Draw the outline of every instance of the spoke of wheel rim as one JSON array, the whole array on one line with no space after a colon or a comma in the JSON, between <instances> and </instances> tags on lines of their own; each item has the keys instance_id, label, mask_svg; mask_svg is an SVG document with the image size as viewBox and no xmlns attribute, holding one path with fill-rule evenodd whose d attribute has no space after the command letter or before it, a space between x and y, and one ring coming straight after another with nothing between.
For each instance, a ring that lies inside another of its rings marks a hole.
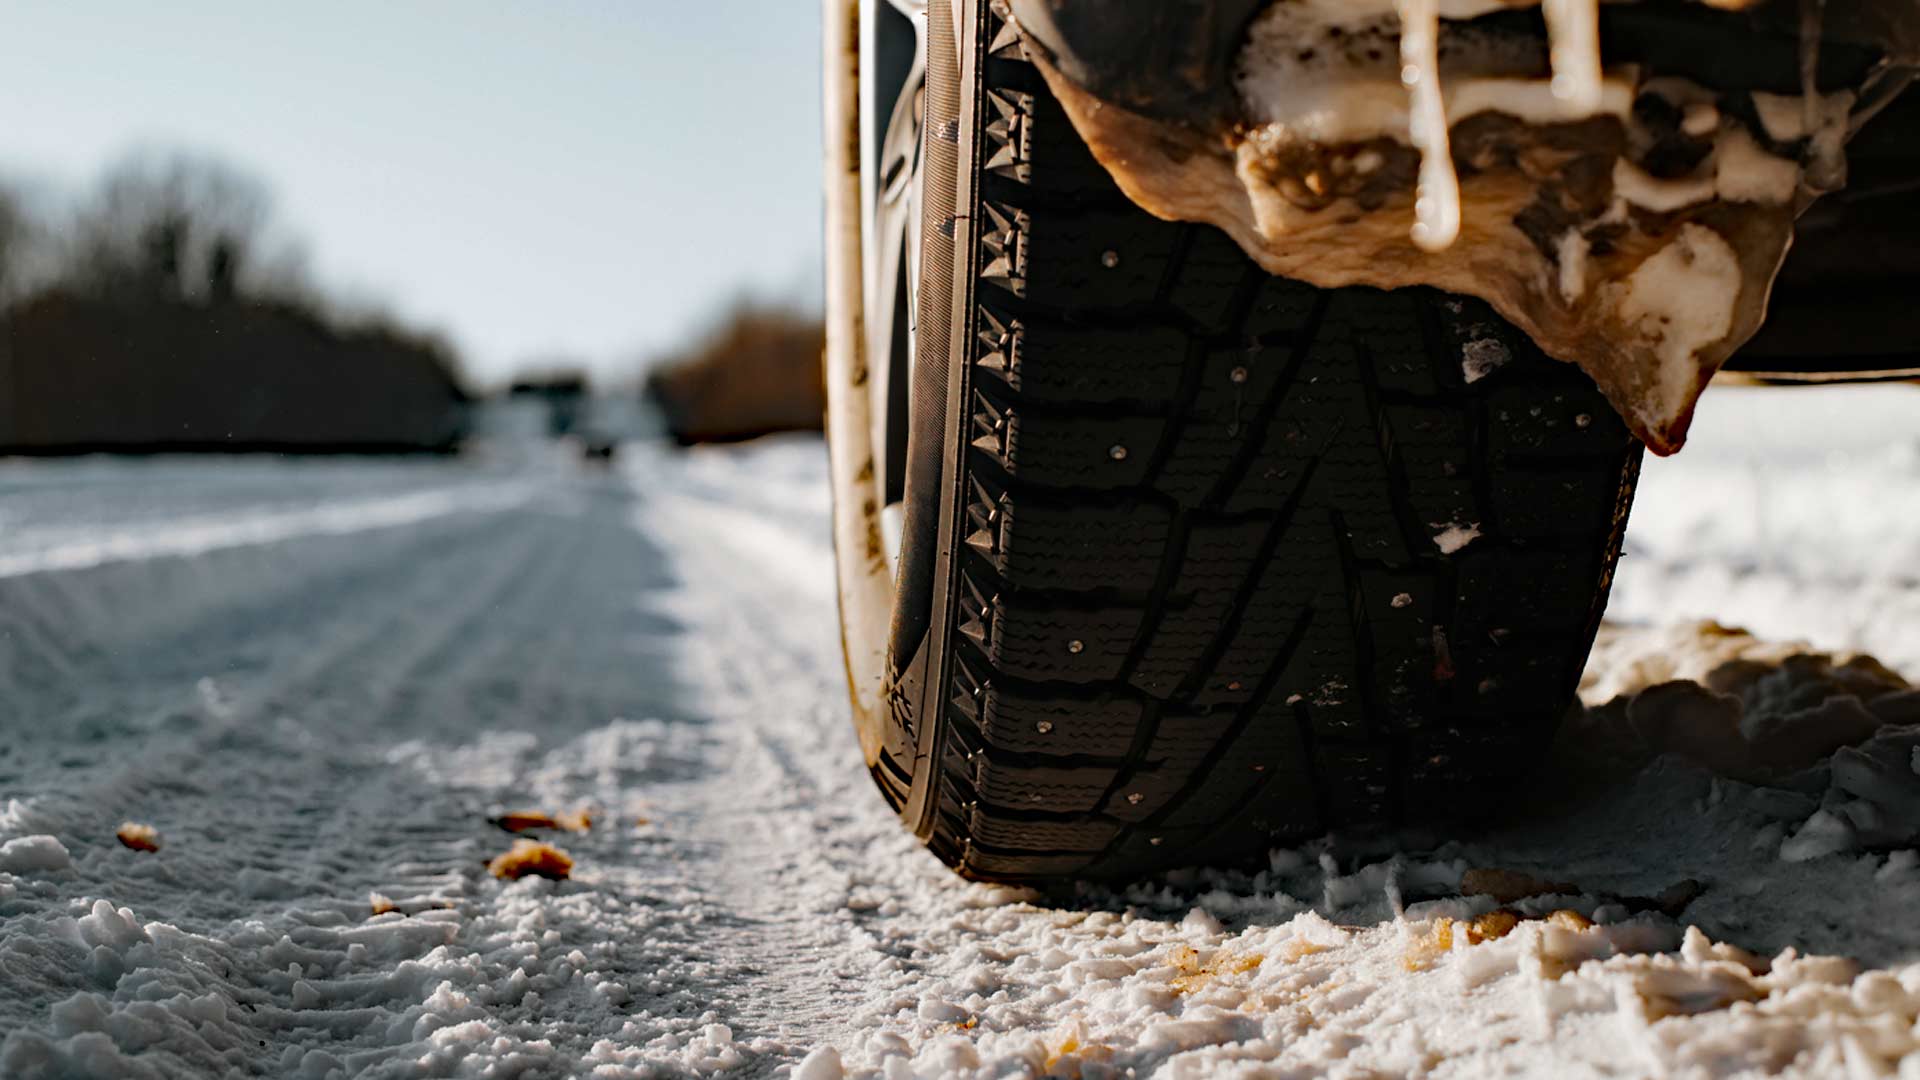
<instances>
[{"instance_id":1,"label":"spoke of wheel rim","mask_svg":"<svg viewBox=\"0 0 1920 1080\"><path fill-rule=\"evenodd\" d=\"M911 380L911 333L906 356L895 356L894 320L900 305L905 305L910 325L918 268L920 143L922 135L920 117L925 78L924 4L906 0L887 0L895 8L915 20L916 52L901 90L894 103L882 138L871 253L877 288L869 323L871 368L867 388L873 402L871 431L880 491L889 490L897 463L888 460L894 432L909 419L896 406L895 378ZM890 561L897 561L897 551L888 550ZM906 291L901 289L903 263Z\"/></svg>"},{"instance_id":2,"label":"spoke of wheel rim","mask_svg":"<svg viewBox=\"0 0 1920 1080\"><path fill-rule=\"evenodd\" d=\"M880 196L882 203L898 198L918 169L920 138L920 98L925 82L925 57L923 49L917 51L901 93L895 102L883 140L880 161L882 190Z\"/></svg>"}]
</instances>

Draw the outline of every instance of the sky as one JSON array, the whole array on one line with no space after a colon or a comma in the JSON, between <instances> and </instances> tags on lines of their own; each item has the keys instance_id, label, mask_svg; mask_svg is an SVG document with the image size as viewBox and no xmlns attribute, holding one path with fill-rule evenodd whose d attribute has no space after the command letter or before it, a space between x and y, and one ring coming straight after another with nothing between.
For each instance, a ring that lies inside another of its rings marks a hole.
<instances>
[{"instance_id":1,"label":"sky","mask_svg":"<svg viewBox=\"0 0 1920 1080\"><path fill-rule=\"evenodd\" d=\"M821 239L818 0L527 0L337 0L301 4L232 0L35 2L0 0L0 178L46 193L85 189L105 166L135 148L178 148L215 156L263 179L273 191L277 223L304 240L320 284L448 335L477 379L491 382L530 362L564 355L615 377L682 341L742 290L817 303Z\"/></svg>"}]
</instances>

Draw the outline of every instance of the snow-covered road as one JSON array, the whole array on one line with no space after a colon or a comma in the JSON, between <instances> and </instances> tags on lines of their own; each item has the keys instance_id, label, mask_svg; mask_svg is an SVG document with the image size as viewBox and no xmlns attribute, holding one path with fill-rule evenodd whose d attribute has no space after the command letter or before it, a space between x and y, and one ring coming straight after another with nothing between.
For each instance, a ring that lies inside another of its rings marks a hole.
<instances>
[{"instance_id":1,"label":"snow-covered road","mask_svg":"<svg viewBox=\"0 0 1920 1080\"><path fill-rule=\"evenodd\" d=\"M899 831L860 769L840 683L821 448L803 439L686 455L633 446L612 472L541 455L459 462L79 462L0 465L0 1077L767 1075L885 1074L1492 1075L1920 1074L1920 859L1872 831L1920 805L1920 785L1847 787L1818 746L1793 783L1762 786L1685 736L1717 708L1784 731L1807 710L1868 701L1888 722L1920 723L1920 702L1875 668L1779 660L1793 650L1668 622L1713 616L1824 649L1866 649L1920 676L1920 391L1898 390L1716 391L1686 456L1650 464L1616 595L1619 618L1589 676L1598 696L1706 672L1735 654L1756 660L1732 699L1668 689L1574 723L1541 789L1500 828L1465 837L1344 838L1275 854L1267 873L1180 875L1126 892L1049 897L958 882ZM484 866L512 840L488 820L504 810L595 808L590 831L548 834L576 860L571 881L496 881ZM1522 921L1505 935L1494 897L1462 896L1492 868L1566 885L1504 908ZM158 854L129 851L113 835L129 819L159 828Z\"/></svg>"}]
</instances>

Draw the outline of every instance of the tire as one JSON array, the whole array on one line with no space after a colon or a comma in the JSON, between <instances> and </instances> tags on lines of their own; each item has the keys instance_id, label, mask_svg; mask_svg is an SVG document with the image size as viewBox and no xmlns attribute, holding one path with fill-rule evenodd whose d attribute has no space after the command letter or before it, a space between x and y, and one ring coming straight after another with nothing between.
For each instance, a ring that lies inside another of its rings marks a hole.
<instances>
[{"instance_id":1,"label":"tire","mask_svg":"<svg viewBox=\"0 0 1920 1080\"><path fill-rule=\"evenodd\" d=\"M1343 826L1456 819L1509 792L1543 751L1571 698L1603 612L1642 450L1584 374L1547 357L1482 303L1429 290L1320 289L1265 274L1216 228L1160 221L1130 204L1089 154L993 4L958 0L958 42L944 1L928 12L927 169L906 509L879 706L855 703L871 770L883 794L935 854L966 877L986 880L1133 879L1175 866L1257 860L1273 847ZM955 135L955 176L934 176L938 132Z\"/></svg>"}]
</instances>

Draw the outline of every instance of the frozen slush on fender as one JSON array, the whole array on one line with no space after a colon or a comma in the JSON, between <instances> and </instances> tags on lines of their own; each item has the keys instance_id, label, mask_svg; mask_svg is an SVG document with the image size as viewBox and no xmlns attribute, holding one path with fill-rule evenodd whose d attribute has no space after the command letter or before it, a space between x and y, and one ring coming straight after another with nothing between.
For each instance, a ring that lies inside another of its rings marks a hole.
<instances>
[{"instance_id":1,"label":"frozen slush on fender","mask_svg":"<svg viewBox=\"0 0 1920 1080\"><path fill-rule=\"evenodd\" d=\"M1758 330L1797 217L1814 198L1845 183L1844 142L1920 52L1920 6L1897 0L1859 0L1809 8L1755 0L1663 0L1607 5L1581 0L1280 0L1254 12L1244 3L1167 5L1160 22L1213 18L1188 57L1186 105L1169 111L1170 90L1097 69L1088 56L1115 48L1093 20L1123 5L1070 0L1014 0L1037 64L1091 150L1134 202L1160 217L1218 225L1270 272L1330 287L1430 285L1484 299L1555 357L1584 367L1636 434L1658 454L1682 446L1695 402L1716 370ZM1712 29L1712 47L1678 63L1647 41L1634 20L1656 18ZM1749 34L1794 35L1798 64L1766 67ZM1246 11L1241 39L1222 35L1232 15ZM1883 47L1873 60L1848 50L1862 40Z\"/></svg>"}]
</instances>

